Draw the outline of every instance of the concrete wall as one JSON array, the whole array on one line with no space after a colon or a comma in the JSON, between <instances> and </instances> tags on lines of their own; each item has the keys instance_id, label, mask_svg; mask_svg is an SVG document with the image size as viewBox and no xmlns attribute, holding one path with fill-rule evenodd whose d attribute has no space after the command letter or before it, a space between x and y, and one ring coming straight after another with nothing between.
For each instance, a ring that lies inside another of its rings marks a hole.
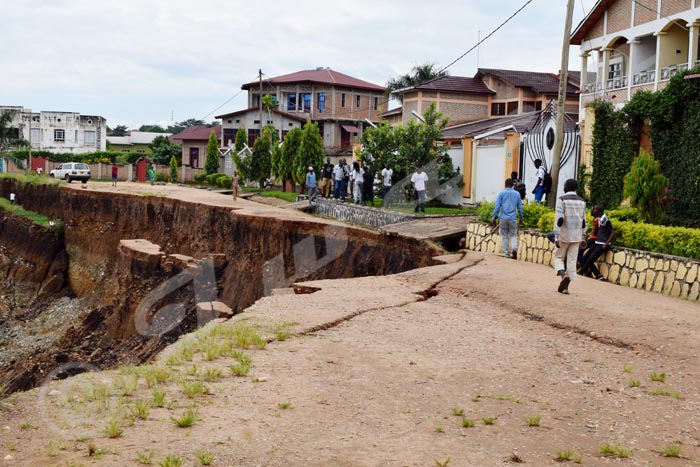
<instances>
[{"instance_id":1,"label":"concrete wall","mask_svg":"<svg viewBox=\"0 0 700 467\"><path fill-rule=\"evenodd\" d=\"M379 228L388 225L407 221L415 218L416 216L390 211L382 210L374 208L336 202L318 198L314 208L314 213L319 215L370 227Z\"/></svg>"},{"instance_id":2,"label":"concrete wall","mask_svg":"<svg viewBox=\"0 0 700 467\"><path fill-rule=\"evenodd\" d=\"M624 248L612 247L597 263L602 275L610 282L623 286L660 293L693 301L698 301L700 294L700 283L699 279L700 261L696 260ZM519 233L518 260L553 266L553 252L554 246L543 233L525 230ZM491 226L481 223L471 223L467 225L466 243L467 249L491 253L501 253L501 239L497 232L486 238L486 234L491 231Z\"/></svg>"}]
</instances>

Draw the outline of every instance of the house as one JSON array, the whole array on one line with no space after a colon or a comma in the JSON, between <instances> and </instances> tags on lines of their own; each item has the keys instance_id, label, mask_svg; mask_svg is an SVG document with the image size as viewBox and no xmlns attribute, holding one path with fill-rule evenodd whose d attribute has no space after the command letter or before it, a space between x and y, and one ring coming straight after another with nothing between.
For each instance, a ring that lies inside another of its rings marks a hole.
<instances>
[{"instance_id":1,"label":"house","mask_svg":"<svg viewBox=\"0 0 700 467\"><path fill-rule=\"evenodd\" d=\"M516 171L528 188L527 198L533 198L531 191L536 182L536 171L534 167L534 160L538 159L542 160L546 170L550 170L553 158L554 135L556 127L556 106L553 100L540 110L509 116L500 116L449 127L443 131L443 137L446 142L458 142L459 144L450 146L449 153L453 160L453 165L460 168L464 184L462 188L463 201L474 203L495 200L499 191L503 189L505 179L511 177L511 172ZM564 142L562 150L559 183L561 187L567 178L576 178L580 149L580 134L577 122L577 112L565 114Z\"/></svg>"},{"instance_id":2,"label":"house","mask_svg":"<svg viewBox=\"0 0 700 467\"><path fill-rule=\"evenodd\" d=\"M252 148L254 141L260 136L260 124L261 112L259 107L256 107L216 116L214 117L221 120L222 133L220 139L222 146L227 147L235 143L236 134L239 128L244 127L247 131L247 145ZM276 109L272 109L268 114L267 110L262 112L263 126L270 125L277 129L282 140L292 128L301 128L307 120L297 115L280 111Z\"/></svg>"},{"instance_id":3,"label":"house","mask_svg":"<svg viewBox=\"0 0 700 467\"><path fill-rule=\"evenodd\" d=\"M261 97L270 94L277 103L279 112L318 123L326 153L330 155L351 154L353 144L357 143L367 120L374 123L379 121L379 115L387 110L387 100L384 87L323 67L310 70L304 70L242 85L242 89L248 91L248 111L260 107ZM250 136L255 137L255 130L259 133L262 125L258 116L258 127L246 127ZM278 115L287 119L294 120L289 116Z\"/></svg>"},{"instance_id":4,"label":"house","mask_svg":"<svg viewBox=\"0 0 700 467\"><path fill-rule=\"evenodd\" d=\"M587 105L597 99L605 99L620 107L629 101L637 91L657 91L663 89L674 74L700 65L700 6L696 6L696 0L658 0L651 2L628 0L599 0L570 36L570 44L580 46L582 70L594 69L595 78L589 82L588 73L581 75L581 90L579 106L579 118L581 122L583 143L583 163L590 165L592 158L592 136L593 112Z\"/></svg>"},{"instance_id":5,"label":"house","mask_svg":"<svg viewBox=\"0 0 700 467\"><path fill-rule=\"evenodd\" d=\"M220 146L222 128L221 124L213 127L201 126L191 126L170 137L172 141L182 146L182 166L196 169L204 168L207 152L207 146L212 130L217 137L217 146Z\"/></svg>"},{"instance_id":6,"label":"house","mask_svg":"<svg viewBox=\"0 0 700 467\"><path fill-rule=\"evenodd\" d=\"M421 115L431 103L435 103L437 110L449 118L451 125L501 116L515 116L542 110L551 99L556 99L558 95L559 75L554 73L480 68L473 77L446 76L398 91L403 100L400 123L405 124L417 118L416 114ZM570 73L567 90L566 108L567 112L576 111L578 107L579 73ZM394 115L390 114L391 121L399 121Z\"/></svg>"},{"instance_id":7,"label":"house","mask_svg":"<svg viewBox=\"0 0 700 467\"><path fill-rule=\"evenodd\" d=\"M76 112L47 111L35 112L20 106L0 106L0 113L9 112L13 115L11 126L17 129L18 135L31 143L32 149L63 153L69 152L80 153L106 150L106 119L100 116L88 115L82 115Z\"/></svg>"},{"instance_id":8,"label":"house","mask_svg":"<svg viewBox=\"0 0 700 467\"><path fill-rule=\"evenodd\" d=\"M127 153L132 152L147 155L153 154L150 148L150 145L156 137L161 136L170 137L172 133L144 132L133 130L126 133L125 136L107 136L106 138L112 151Z\"/></svg>"}]
</instances>

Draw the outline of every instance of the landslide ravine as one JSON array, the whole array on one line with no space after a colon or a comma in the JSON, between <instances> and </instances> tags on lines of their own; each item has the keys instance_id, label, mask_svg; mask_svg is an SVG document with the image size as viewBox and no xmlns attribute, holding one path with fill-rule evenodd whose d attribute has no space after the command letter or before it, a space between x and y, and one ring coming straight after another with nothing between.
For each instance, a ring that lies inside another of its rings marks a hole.
<instances>
[{"instance_id":1,"label":"landslide ravine","mask_svg":"<svg viewBox=\"0 0 700 467\"><path fill-rule=\"evenodd\" d=\"M0 179L0 196L7 198L13 191L22 207L64 221L63 234L47 232L27 221L3 214L0 232L0 280L2 284L0 314L0 382L10 391L27 389L41 383L48 376L56 377L84 370L89 365L100 368L141 362L202 322L196 310L197 302L219 300L238 313L274 288L290 286L292 281L390 274L431 264L437 250L422 242L329 223L313 218L244 214L234 209L153 196L75 190L55 185L22 184L13 179ZM183 317L159 334L138 328L135 313L148 303L148 319L179 303ZM339 300L348 299L353 291L338 290ZM161 287L176 283L181 286L161 292Z\"/></svg>"}]
</instances>

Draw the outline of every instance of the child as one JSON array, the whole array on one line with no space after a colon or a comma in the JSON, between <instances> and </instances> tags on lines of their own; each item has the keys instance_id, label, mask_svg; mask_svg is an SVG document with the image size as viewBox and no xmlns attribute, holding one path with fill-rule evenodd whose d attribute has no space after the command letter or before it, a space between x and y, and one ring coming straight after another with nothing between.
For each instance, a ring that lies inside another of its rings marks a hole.
<instances>
[{"instance_id":1,"label":"child","mask_svg":"<svg viewBox=\"0 0 700 467\"><path fill-rule=\"evenodd\" d=\"M599 257L603 253L608 249L610 243L614 237L614 229L610 220L605 214L602 204L596 207L599 214L598 221L597 236L592 247L584 257L580 272L581 275L586 275L592 272L596 280L605 280L594 263Z\"/></svg>"},{"instance_id":2,"label":"child","mask_svg":"<svg viewBox=\"0 0 700 467\"><path fill-rule=\"evenodd\" d=\"M593 247L597 238L598 230L599 219L603 211L603 205L595 205L591 210L591 215L594 217L592 230L586 242L586 248L581 247L579 250L577 260L577 268L580 269L584 261L584 254Z\"/></svg>"}]
</instances>

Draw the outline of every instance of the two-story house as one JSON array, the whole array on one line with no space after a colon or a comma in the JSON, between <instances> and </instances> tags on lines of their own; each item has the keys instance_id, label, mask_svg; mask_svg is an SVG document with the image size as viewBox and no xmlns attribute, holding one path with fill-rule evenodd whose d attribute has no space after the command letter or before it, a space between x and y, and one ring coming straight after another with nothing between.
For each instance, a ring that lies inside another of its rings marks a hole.
<instances>
[{"instance_id":1,"label":"two-story house","mask_svg":"<svg viewBox=\"0 0 700 467\"><path fill-rule=\"evenodd\" d=\"M437 110L450 119L450 125L454 125L496 117L521 115L541 110L558 95L559 75L553 73L479 68L474 77L447 76L404 89L398 92L403 98L400 120L397 116L398 110L394 109L382 115L392 122L405 124L417 118L416 114L421 115L431 103L435 103ZM571 72L567 89L566 112L576 111L578 107L579 73Z\"/></svg>"},{"instance_id":2,"label":"two-story house","mask_svg":"<svg viewBox=\"0 0 700 467\"><path fill-rule=\"evenodd\" d=\"M595 70L593 81L588 78L589 73L582 73L579 118L582 123L583 152L582 156L583 162L590 165L592 156L592 134L593 112L586 105L597 99L609 100L616 105L624 105L637 91L655 91L663 89L674 74L700 65L700 3L696 0L660 0L648 1L620 0L599 0L571 35L570 44L580 46L582 70Z\"/></svg>"},{"instance_id":3,"label":"two-story house","mask_svg":"<svg viewBox=\"0 0 700 467\"><path fill-rule=\"evenodd\" d=\"M144 132L133 130L128 132L123 136L107 136L107 140L112 151L125 153L134 152L139 154L148 155L153 154L150 145L156 137L161 136L169 137L173 134L169 133Z\"/></svg>"},{"instance_id":4,"label":"two-story house","mask_svg":"<svg viewBox=\"0 0 700 467\"><path fill-rule=\"evenodd\" d=\"M384 87L358 79L328 68L320 67L312 70L305 70L249 83L243 85L242 89L248 91L248 109L218 116L222 121L223 132L222 137L223 142L233 139L238 128L245 125L249 136L249 146L257 138L263 126L270 124L278 128L282 137L288 130L309 120L317 123L322 136L326 153L330 155L337 155L351 152L353 143L357 143L363 127L368 122L378 122L380 114L387 110L387 101ZM260 99L266 95L271 95L275 100L277 107L274 112L260 111Z\"/></svg>"},{"instance_id":5,"label":"two-story house","mask_svg":"<svg viewBox=\"0 0 700 467\"><path fill-rule=\"evenodd\" d=\"M12 128L16 128L19 136L31 143L32 149L61 153L65 152L82 153L106 150L106 119L100 116L82 115L76 112L45 111L35 112L20 106L0 106L0 114L9 111L12 115Z\"/></svg>"}]
</instances>

